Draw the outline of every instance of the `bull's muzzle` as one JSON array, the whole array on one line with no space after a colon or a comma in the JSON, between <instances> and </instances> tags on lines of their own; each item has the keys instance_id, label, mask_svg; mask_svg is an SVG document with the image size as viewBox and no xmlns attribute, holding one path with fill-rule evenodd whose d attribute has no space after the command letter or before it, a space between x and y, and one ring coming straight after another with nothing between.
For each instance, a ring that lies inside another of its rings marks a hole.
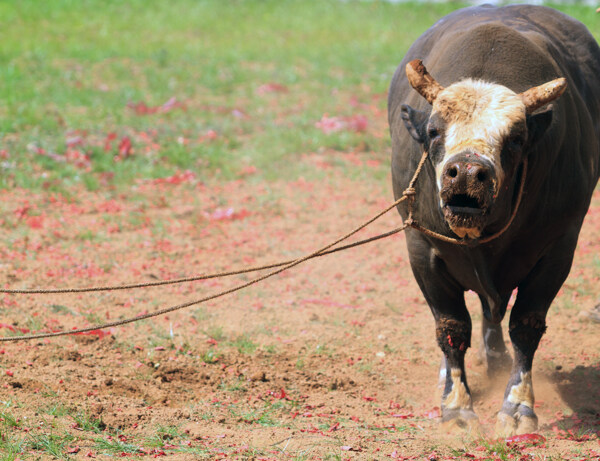
<instances>
[{"instance_id":1,"label":"bull's muzzle","mask_svg":"<svg viewBox=\"0 0 600 461\"><path fill-rule=\"evenodd\" d=\"M442 168L440 197L444 216L453 232L460 237L478 238L482 232L489 209L494 199L496 184L496 179L493 164L485 158L473 153L460 153L447 160Z\"/></svg>"}]
</instances>

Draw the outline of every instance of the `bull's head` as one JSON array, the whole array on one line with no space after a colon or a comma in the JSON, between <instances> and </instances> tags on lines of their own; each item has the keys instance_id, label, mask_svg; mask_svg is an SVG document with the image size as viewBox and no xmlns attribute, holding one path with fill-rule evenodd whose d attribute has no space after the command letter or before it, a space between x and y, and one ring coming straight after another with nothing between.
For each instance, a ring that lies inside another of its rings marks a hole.
<instances>
[{"instance_id":1,"label":"bull's head","mask_svg":"<svg viewBox=\"0 0 600 461\"><path fill-rule=\"evenodd\" d=\"M419 112L406 105L402 105L402 118L411 136L424 146L435 166L442 211L447 222L454 233L460 237L479 238L486 224L493 220L495 204L499 201L508 202L507 194L513 190L517 168L526 152L545 132L552 120L551 110L533 115L533 112L559 97L566 88L566 80L562 77L518 94L501 85L468 79L453 84L444 89L428 72L420 60L413 60L405 67L409 82L432 106L431 113Z\"/></svg>"}]
</instances>

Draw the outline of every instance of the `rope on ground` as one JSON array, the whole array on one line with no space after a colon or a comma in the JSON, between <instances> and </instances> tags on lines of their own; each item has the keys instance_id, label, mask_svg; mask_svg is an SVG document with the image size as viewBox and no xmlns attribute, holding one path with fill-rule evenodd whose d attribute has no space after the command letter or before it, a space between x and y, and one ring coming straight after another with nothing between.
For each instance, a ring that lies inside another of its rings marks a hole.
<instances>
[{"instance_id":1,"label":"rope on ground","mask_svg":"<svg viewBox=\"0 0 600 461\"><path fill-rule=\"evenodd\" d=\"M206 302L236 292L267 279L316 257L329 254L386 237L405 230L410 227L436 239L459 245L471 245L475 243L486 243L501 236L510 226L514 220L522 200L527 171L527 161L524 159L521 175L521 181L515 206L509 220L504 227L494 234L483 239L457 239L448 237L420 226L413 218L413 207L416 193L415 184L428 156L427 150L425 151L409 184L399 199L371 218L342 237L312 253L301 258L290 261L238 271L166 281L149 282L145 284L123 285L109 288L114 290L149 286L164 285L244 273L278 267L277 269L232 288L198 299L134 317L75 330L52 332L21 336L0 337L0 342L21 341L77 334L119 326L162 315L188 307ZM389 232L337 248L332 248L360 231L408 198L408 216L402 226ZM30 290L0 290L5 293L67 293L89 291L99 291L108 290L106 286L78 289Z\"/></svg>"}]
</instances>

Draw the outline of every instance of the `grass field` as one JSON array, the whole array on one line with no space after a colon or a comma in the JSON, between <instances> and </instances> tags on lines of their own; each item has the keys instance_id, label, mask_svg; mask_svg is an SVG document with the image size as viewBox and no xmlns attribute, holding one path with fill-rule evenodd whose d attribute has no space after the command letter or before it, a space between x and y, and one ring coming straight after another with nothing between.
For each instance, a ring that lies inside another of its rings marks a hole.
<instances>
[{"instance_id":1,"label":"grass field","mask_svg":"<svg viewBox=\"0 0 600 461\"><path fill-rule=\"evenodd\" d=\"M389 143L386 108L387 88L398 63L416 36L460 4L394 4L376 1L142 0L0 1L0 220L0 284L10 286L84 285L170 278L226 267L258 263L311 251L316 243L340 235L390 202ZM341 263L319 263L234 298L118 330L46 342L10 344L0 349L0 460L171 456L175 459L404 459L404 453L419 459L515 459L561 459L561 448L574 458L597 455L599 392L585 387L600 380L594 325L577 321L577 310L596 301L600 271L597 234L600 200L597 190L577 265L557 304L558 330L540 352L540 367L554 382L542 388L541 410L550 456L541 447L478 439L451 446L435 436L439 412L430 396L439 359L427 311L411 275L402 241L342 258ZM159 291L49 298L0 296L0 333L4 335L94 324L185 301L221 287L220 281ZM600 22L592 7L558 7L583 22L600 38ZM490 393L480 368L473 385L477 397ZM372 233L398 226L397 216L389 216ZM493 414L480 398L481 414Z\"/></svg>"},{"instance_id":2,"label":"grass field","mask_svg":"<svg viewBox=\"0 0 600 461\"><path fill-rule=\"evenodd\" d=\"M366 117L364 105L385 109L385 94L394 69L413 40L437 19L458 6L454 4L391 4L384 2L297 1L105 1L65 1L41 2L26 0L0 3L0 134L2 153L0 187L63 189L80 182L93 191L104 184L129 185L136 179L165 177L179 170L192 170L202 178L232 178L240 169L250 166L259 169L259 179L298 175L294 160L299 154L329 148L341 150L366 149L380 155L387 152L388 134L357 129L328 134L314 126L325 114L331 117ZM600 33L600 26L591 8L571 7L567 10Z\"/></svg>"},{"instance_id":3,"label":"grass field","mask_svg":"<svg viewBox=\"0 0 600 461\"><path fill-rule=\"evenodd\" d=\"M179 170L192 170L201 177L231 178L246 165L258 168L260 178L298 175L294 160L299 154L326 148L342 150L360 148L382 153L388 146L387 136L347 131L326 135L314 125L326 114L344 117L360 113L360 104L376 104L381 111L385 109L385 93L395 66L419 32L456 6L392 5L383 2L291 1L153 1L61 1L18 1L0 3L0 80L0 136L3 154L0 187L63 189L80 182L93 191L103 184L130 185L135 179L165 177Z\"/></svg>"}]
</instances>

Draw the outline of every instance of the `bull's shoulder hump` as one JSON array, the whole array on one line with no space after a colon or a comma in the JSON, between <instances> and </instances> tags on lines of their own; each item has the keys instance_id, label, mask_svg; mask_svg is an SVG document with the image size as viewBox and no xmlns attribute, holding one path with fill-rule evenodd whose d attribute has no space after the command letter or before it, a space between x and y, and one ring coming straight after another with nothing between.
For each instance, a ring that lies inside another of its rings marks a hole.
<instances>
[{"instance_id":1,"label":"bull's shoulder hump","mask_svg":"<svg viewBox=\"0 0 600 461\"><path fill-rule=\"evenodd\" d=\"M444 32L448 30L465 29L482 25L488 22L502 23L513 29L527 31L536 29L545 34L552 35L566 31L573 32L588 32L586 27L579 21L555 9L545 6L521 4L523 5L510 5L498 7L491 5L474 6L457 10L440 19L427 32Z\"/></svg>"},{"instance_id":2,"label":"bull's shoulder hump","mask_svg":"<svg viewBox=\"0 0 600 461\"><path fill-rule=\"evenodd\" d=\"M442 18L417 39L408 51L399 69L412 59L422 59L430 72L445 86L464 77L483 78L494 76L493 81L503 84L518 81L524 86L514 90L523 90L527 84L538 84L547 79L563 76L564 72L598 75L600 71L600 50L595 40L584 25L578 21L552 8L532 5L516 5L497 7L486 5L458 10Z\"/></svg>"}]
</instances>

